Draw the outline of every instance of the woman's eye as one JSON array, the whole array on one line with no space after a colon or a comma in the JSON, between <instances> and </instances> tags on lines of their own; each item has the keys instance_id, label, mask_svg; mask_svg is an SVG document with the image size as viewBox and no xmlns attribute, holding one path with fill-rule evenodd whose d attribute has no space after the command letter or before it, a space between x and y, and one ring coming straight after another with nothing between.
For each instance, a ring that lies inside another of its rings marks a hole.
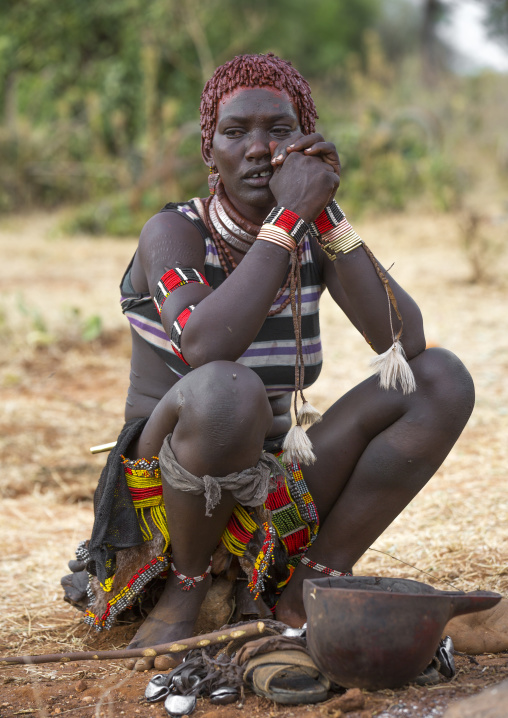
<instances>
[{"instance_id":1,"label":"woman's eye","mask_svg":"<svg viewBox=\"0 0 508 718\"><path fill-rule=\"evenodd\" d=\"M241 136L241 130L237 129L229 129L224 131L224 133L226 137L234 138L237 137Z\"/></svg>"},{"instance_id":2,"label":"woman's eye","mask_svg":"<svg viewBox=\"0 0 508 718\"><path fill-rule=\"evenodd\" d=\"M275 134L279 136L286 136L290 134L291 132L290 128L286 127L276 127L271 131Z\"/></svg>"}]
</instances>

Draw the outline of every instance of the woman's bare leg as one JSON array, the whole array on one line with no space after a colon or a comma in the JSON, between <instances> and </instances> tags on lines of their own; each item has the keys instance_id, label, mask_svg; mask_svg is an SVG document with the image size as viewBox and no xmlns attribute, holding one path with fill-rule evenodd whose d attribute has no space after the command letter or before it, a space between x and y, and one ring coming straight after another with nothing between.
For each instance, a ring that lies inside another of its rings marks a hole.
<instances>
[{"instance_id":1,"label":"woman's bare leg","mask_svg":"<svg viewBox=\"0 0 508 718\"><path fill-rule=\"evenodd\" d=\"M179 464L196 476L222 476L249 468L257 463L261 455L264 438L271 425L272 414L262 381L250 370L240 365L228 362L214 362L194 371L176 384L160 402L147 423L136 448L137 456L158 455L165 435L172 432L171 447ZM171 541L172 559L178 571L187 576L198 576L206 570L236 503L230 492L224 491L220 503L213 511L211 517L205 517L205 496L186 493L170 487L163 478L163 492ZM188 591L182 591L177 577L170 571L162 596L131 642L131 647L154 645L191 636L200 607L210 585L209 577ZM136 663L139 670L148 667L145 659Z\"/></svg>"},{"instance_id":2,"label":"woman's bare leg","mask_svg":"<svg viewBox=\"0 0 508 718\"><path fill-rule=\"evenodd\" d=\"M435 473L446 457L462 431L474 407L474 389L471 377L460 361L451 353L438 349L429 349L410 361L417 383L417 392L405 396L399 391L380 390L376 377L372 377L350 391L327 411L322 422L309 430L318 462L304 469L304 476L316 503L321 522L320 533L307 555L319 563L340 571L351 571L354 564ZM320 577L315 570L300 564L280 599L276 617L290 625L300 626L305 620L302 596L302 583L305 578Z\"/></svg>"}]
</instances>

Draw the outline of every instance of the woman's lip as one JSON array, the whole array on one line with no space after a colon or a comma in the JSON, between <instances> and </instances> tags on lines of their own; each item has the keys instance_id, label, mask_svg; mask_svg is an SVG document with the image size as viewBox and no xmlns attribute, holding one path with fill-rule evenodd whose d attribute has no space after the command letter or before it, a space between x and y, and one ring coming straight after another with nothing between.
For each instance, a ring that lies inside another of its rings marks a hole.
<instances>
[{"instance_id":1,"label":"woman's lip","mask_svg":"<svg viewBox=\"0 0 508 718\"><path fill-rule=\"evenodd\" d=\"M271 174L266 176L248 177L244 178L244 182L253 187L263 187L268 186L272 176Z\"/></svg>"}]
</instances>

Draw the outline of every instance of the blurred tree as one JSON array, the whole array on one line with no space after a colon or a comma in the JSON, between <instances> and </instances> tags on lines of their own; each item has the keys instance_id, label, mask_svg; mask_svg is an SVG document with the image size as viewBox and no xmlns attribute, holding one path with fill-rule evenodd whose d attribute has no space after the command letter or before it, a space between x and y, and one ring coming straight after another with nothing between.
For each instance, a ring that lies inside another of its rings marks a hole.
<instances>
[{"instance_id":1,"label":"blurred tree","mask_svg":"<svg viewBox=\"0 0 508 718\"><path fill-rule=\"evenodd\" d=\"M399 82L403 59L415 53L420 37L428 82L432 81L441 51L435 31L446 11L446 0L420 0L419 4L405 0L261 0L131 0L73 0L49 5L48 0L0 0L0 210L34 203L56 204L63 201L91 199L90 222L108 214L107 204L146 213L166 195L175 199L203 189L206 182L199 154L197 117L201 89L215 67L239 53L272 51L292 61L310 81L322 114L322 127L331 128L346 116L358 141L358 177L365 172L365 144L361 127L363 113L371 114L376 123L384 123L386 94ZM400 196L403 203L407 160L395 146L393 158L394 175L400 176ZM508 0L483 0L490 3L492 23ZM373 196L377 180L367 188L362 197ZM133 224L122 220L123 232ZM375 150L372 168L379 167ZM98 207L97 198L110 197ZM366 136L373 129L366 123Z\"/></svg>"},{"instance_id":2,"label":"blurred tree","mask_svg":"<svg viewBox=\"0 0 508 718\"><path fill-rule=\"evenodd\" d=\"M491 37L501 42L505 47L508 40L508 0L480 0L481 4L487 6L486 22L485 23Z\"/></svg>"},{"instance_id":3,"label":"blurred tree","mask_svg":"<svg viewBox=\"0 0 508 718\"><path fill-rule=\"evenodd\" d=\"M274 50L291 59L309 76L314 77L333 71L353 51L361 54L362 36L365 28L374 25L379 15L379 3L375 0L357 0L353 5L345 0L316 0L311 4L304 0L282 0L275 4L270 0L249 0L240 4L231 0L209 0L205 4L192 0L176 3L172 0L108 0L78 0L54 4L49 14L46 0L0 0L0 77L3 89L1 101L4 112L12 118L16 76L37 76L38 85L44 85L51 101L44 109L52 115L61 98L74 87L75 114L83 110L83 98L89 90L100 94L104 121L103 131L110 151L118 150L110 118L115 108L125 114L124 130L131 141L150 120L145 114L154 114L161 103L160 95L190 97L195 105L202 85L218 65L236 53ZM140 93L147 91L156 95L140 103ZM23 109L30 113L30 102Z\"/></svg>"},{"instance_id":4,"label":"blurred tree","mask_svg":"<svg viewBox=\"0 0 508 718\"><path fill-rule=\"evenodd\" d=\"M234 0L179 0L75 0L53 4L49 13L47 0L0 0L0 115L9 146L0 144L0 157L15 160L20 182L41 175L26 163L64 161L87 162L119 158L127 162L132 180L140 177L144 166L152 164L175 128L192 119L196 121L201 88L216 66L238 53L274 51L293 61L310 79L337 78L351 52L362 57L364 28L374 26L380 15L379 0L315 0L312 4L304 0L246 0L240 4ZM51 141L33 144L35 127L39 133L51 133ZM22 127L31 136L13 144Z\"/></svg>"},{"instance_id":5,"label":"blurred tree","mask_svg":"<svg viewBox=\"0 0 508 718\"><path fill-rule=\"evenodd\" d=\"M419 42L420 37L422 20L420 8L412 2L405 0L383 0L381 14L377 21L376 25L386 57L392 63L398 62L413 53Z\"/></svg>"},{"instance_id":6,"label":"blurred tree","mask_svg":"<svg viewBox=\"0 0 508 718\"><path fill-rule=\"evenodd\" d=\"M438 26L446 17L449 11L449 6L442 0L423 0L423 12L421 28L421 39L423 79L426 85L431 86L435 85L437 79L445 64L443 61L443 45L437 35L436 31Z\"/></svg>"}]
</instances>

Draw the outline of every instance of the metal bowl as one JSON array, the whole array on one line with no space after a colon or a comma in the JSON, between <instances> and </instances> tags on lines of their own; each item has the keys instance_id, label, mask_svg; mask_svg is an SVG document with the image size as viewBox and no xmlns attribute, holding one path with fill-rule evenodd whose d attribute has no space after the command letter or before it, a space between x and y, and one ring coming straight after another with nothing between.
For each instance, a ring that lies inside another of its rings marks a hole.
<instances>
[{"instance_id":1,"label":"metal bowl","mask_svg":"<svg viewBox=\"0 0 508 718\"><path fill-rule=\"evenodd\" d=\"M398 687L416 678L428 665L434 656L446 624L453 616L488 609L497 604L501 598L500 594L489 592L474 592L470 593L442 591L413 580L355 576L351 577L329 577L304 581L303 587L304 601L307 618L307 644L312 657L320 670L332 681L344 687L359 687L373 690Z\"/></svg>"}]
</instances>

